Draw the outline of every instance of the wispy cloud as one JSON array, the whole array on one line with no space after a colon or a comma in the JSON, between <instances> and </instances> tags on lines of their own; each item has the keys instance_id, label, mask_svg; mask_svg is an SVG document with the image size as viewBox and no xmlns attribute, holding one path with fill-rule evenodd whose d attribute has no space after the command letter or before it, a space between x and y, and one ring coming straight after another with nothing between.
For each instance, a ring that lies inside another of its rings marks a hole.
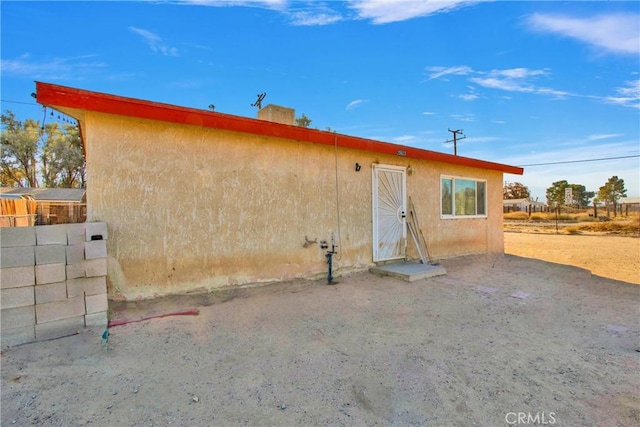
<instances>
[{"instance_id":1,"label":"wispy cloud","mask_svg":"<svg viewBox=\"0 0 640 427\"><path fill-rule=\"evenodd\" d=\"M540 14L536 13L527 17L527 24L533 29L537 31L553 33L563 36L573 38L607 52L621 54L629 54L636 55L640 54L640 14L605 14L586 18L549 14Z\"/></svg>"},{"instance_id":2,"label":"wispy cloud","mask_svg":"<svg viewBox=\"0 0 640 427\"><path fill-rule=\"evenodd\" d=\"M370 20L376 24L384 24L412 19L449 11L477 3L479 1L457 0L444 0L440 1L420 0L356 0L348 3L349 7L356 11L359 18Z\"/></svg>"},{"instance_id":3,"label":"wispy cloud","mask_svg":"<svg viewBox=\"0 0 640 427\"><path fill-rule=\"evenodd\" d=\"M424 112L421 114L429 116L431 115L435 115L437 113L433 112Z\"/></svg>"},{"instance_id":4,"label":"wispy cloud","mask_svg":"<svg viewBox=\"0 0 640 427\"><path fill-rule=\"evenodd\" d=\"M471 74L474 72L472 68L467 66L455 66L451 67L433 66L424 67L426 72L430 73L427 80L439 79L448 75L466 75Z\"/></svg>"},{"instance_id":5,"label":"wispy cloud","mask_svg":"<svg viewBox=\"0 0 640 427\"><path fill-rule=\"evenodd\" d=\"M292 6L289 13L291 24L298 26L320 26L332 24L343 20L344 18L340 13L329 7L324 3L320 2L299 3L295 2Z\"/></svg>"},{"instance_id":6,"label":"wispy cloud","mask_svg":"<svg viewBox=\"0 0 640 427\"><path fill-rule=\"evenodd\" d=\"M454 114L449 116L451 117L451 118L462 121L469 122L473 122L477 119L476 118L474 114Z\"/></svg>"},{"instance_id":7,"label":"wispy cloud","mask_svg":"<svg viewBox=\"0 0 640 427\"><path fill-rule=\"evenodd\" d=\"M0 68L4 74L37 79L62 80L82 80L87 76L107 66L105 62L90 60L97 55L88 55L69 57L63 57L51 58L40 60L32 59L29 54L24 54L15 59L0 59Z\"/></svg>"},{"instance_id":8,"label":"wispy cloud","mask_svg":"<svg viewBox=\"0 0 640 427\"><path fill-rule=\"evenodd\" d=\"M624 136L624 134L619 133L615 133L613 134L598 134L590 135L586 137L587 140L592 141L607 139L615 138Z\"/></svg>"},{"instance_id":9,"label":"wispy cloud","mask_svg":"<svg viewBox=\"0 0 640 427\"><path fill-rule=\"evenodd\" d=\"M486 88L498 89L506 91L523 92L536 92L537 90L530 80L540 76L549 74L548 70L535 70L524 68L512 68L514 69L492 70L487 73L481 73L483 77L471 77L470 81ZM549 89L545 89L547 92Z\"/></svg>"},{"instance_id":10,"label":"wispy cloud","mask_svg":"<svg viewBox=\"0 0 640 427\"><path fill-rule=\"evenodd\" d=\"M346 106L346 110L351 110L358 107L362 104L368 101L360 99L358 99L351 102Z\"/></svg>"},{"instance_id":11,"label":"wispy cloud","mask_svg":"<svg viewBox=\"0 0 640 427\"><path fill-rule=\"evenodd\" d=\"M130 25L129 30L138 35L142 37L144 41L148 44L152 51L161 53L162 55L169 56L179 56L178 49L174 47L171 47L163 43L161 37L151 31L131 26Z\"/></svg>"},{"instance_id":12,"label":"wispy cloud","mask_svg":"<svg viewBox=\"0 0 640 427\"><path fill-rule=\"evenodd\" d=\"M617 104L622 106L640 109L640 80L636 80L634 81L629 81L625 83L625 86L616 88L616 96L610 96L603 99L605 103Z\"/></svg>"},{"instance_id":13,"label":"wispy cloud","mask_svg":"<svg viewBox=\"0 0 640 427\"><path fill-rule=\"evenodd\" d=\"M193 5L217 7L234 6L257 7L281 10L288 4L288 0L178 0L174 3L180 4Z\"/></svg>"},{"instance_id":14,"label":"wispy cloud","mask_svg":"<svg viewBox=\"0 0 640 427\"><path fill-rule=\"evenodd\" d=\"M412 135L400 135L402 136L397 136L392 138L393 143L404 144L409 143L414 141L415 139L416 141L416 137Z\"/></svg>"},{"instance_id":15,"label":"wispy cloud","mask_svg":"<svg viewBox=\"0 0 640 427\"><path fill-rule=\"evenodd\" d=\"M522 67L503 69L496 69L488 71L475 70L470 67L462 65L453 67L427 66L425 70L431 73L427 80L435 80L440 79L448 81L448 76L467 76L468 81L484 88L511 92L526 93L551 97L557 99L564 99L568 97L577 97L588 98L611 104L615 104L625 107L640 109L640 79L625 82L623 86L615 88L615 94L607 97L593 95L573 93L544 86L538 83L540 79L551 77L551 72L549 68L539 69L533 69ZM480 98L473 86L469 86L469 93L455 96L465 101L473 101Z\"/></svg>"},{"instance_id":16,"label":"wispy cloud","mask_svg":"<svg viewBox=\"0 0 640 427\"><path fill-rule=\"evenodd\" d=\"M469 94L463 94L456 96L459 98L463 100L464 101L473 101L479 98L479 96L475 94L471 94L471 93Z\"/></svg>"}]
</instances>

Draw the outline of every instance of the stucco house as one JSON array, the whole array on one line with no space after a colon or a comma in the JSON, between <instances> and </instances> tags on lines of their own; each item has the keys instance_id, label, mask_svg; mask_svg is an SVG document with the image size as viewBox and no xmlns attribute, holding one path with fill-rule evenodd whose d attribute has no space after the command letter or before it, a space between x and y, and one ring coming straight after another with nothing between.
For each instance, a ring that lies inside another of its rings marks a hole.
<instances>
[{"instance_id":1,"label":"stucco house","mask_svg":"<svg viewBox=\"0 0 640 427\"><path fill-rule=\"evenodd\" d=\"M365 270L379 263L416 257L416 249L406 229L407 199L411 198L431 254L436 259L474 253L502 253L504 249L502 225L502 173L523 174L523 168L296 126L293 110L271 105L259 110L257 119L159 103L37 82L37 102L78 119L87 161L87 221L102 221L108 223L108 292L132 298L303 278L321 278L327 274L327 250L336 245L333 267L337 275Z\"/></svg>"}]
</instances>

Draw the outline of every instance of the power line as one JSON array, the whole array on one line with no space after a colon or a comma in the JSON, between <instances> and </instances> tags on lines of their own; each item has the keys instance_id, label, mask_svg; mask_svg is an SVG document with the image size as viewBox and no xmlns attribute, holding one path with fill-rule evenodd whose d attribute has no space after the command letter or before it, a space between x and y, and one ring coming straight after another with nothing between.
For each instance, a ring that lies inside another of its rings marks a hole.
<instances>
[{"instance_id":1,"label":"power line","mask_svg":"<svg viewBox=\"0 0 640 427\"><path fill-rule=\"evenodd\" d=\"M20 104L27 105L38 106L41 104L33 103L23 102L10 100L0 99L0 102L9 103Z\"/></svg>"},{"instance_id":2,"label":"power line","mask_svg":"<svg viewBox=\"0 0 640 427\"><path fill-rule=\"evenodd\" d=\"M569 161L565 161L553 162L533 164L519 165L521 167L541 166L546 165L566 164L573 163L578 163L589 162L609 160L622 159L640 157L640 154L636 155L613 157L604 158L590 159L577 160Z\"/></svg>"}]
</instances>

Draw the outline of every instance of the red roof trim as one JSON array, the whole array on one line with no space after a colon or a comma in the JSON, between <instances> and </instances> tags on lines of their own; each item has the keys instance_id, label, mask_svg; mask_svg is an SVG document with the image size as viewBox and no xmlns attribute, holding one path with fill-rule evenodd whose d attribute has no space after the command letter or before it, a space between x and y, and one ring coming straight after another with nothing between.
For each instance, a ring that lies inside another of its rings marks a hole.
<instances>
[{"instance_id":1,"label":"red roof trim","mask_svg":"<svg viewBox=\"0 0 640 427\"><path fill-rule=\"evenodd\" d=\"M335 133L226 114L112 95L45 83L36 82L37 102L50 107L64 107L139 118L220 129L237 132L268 136L328 145L336 144L340 147L356 149L405 157L499 171L506 173L522 175L524 170L519 167L415 148Z\"/></svg>"}]
</instances>

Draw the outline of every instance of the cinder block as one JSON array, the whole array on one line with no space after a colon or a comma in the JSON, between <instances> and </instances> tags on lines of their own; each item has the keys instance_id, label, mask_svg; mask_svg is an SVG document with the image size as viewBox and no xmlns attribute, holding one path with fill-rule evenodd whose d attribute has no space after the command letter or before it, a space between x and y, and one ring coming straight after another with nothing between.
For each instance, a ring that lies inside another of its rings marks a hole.
<instances>
[{"instance_id":1,"label":"cinder block","mask_svg":"<svg viewBox=\"0 0 640 427\"><path fill-rule=\"evenodd\" d=\"M84 251L86 260L101 258L107 258L107 248L105 240L98 240L96 241L85 242L85 249Z\"/></svg>"},{"instance_id":2,"label":"cinder block","mask_svg":"<svg viewBox=\"0 0 640 427\"><path fill-rule=\"evenodd\" d=\"M67 245L71 246L74 245L82 244L86 241L85 234L85 223L80 223L78 224L67 224Z\"/></svg>"},{"instance_id":3,"label":"cinder block","mask_svg":"<svg viewBox=\"0 0 640 427\"><path fill-rule=\"evenodd\" d=\"M86 277L105 276L107 275L107 258L97 258L99 259L86 260L84 264L85 266L85 273Z\"/></svg>"},{"instance_id":4,"label":"cinder block","mask_svg":"<svg viewBox=\"0 0 640 427\"><path fill-rule=\"evenodd\" d=\"M38 285L52 283L61 282L65 281L66 277L66 265L62 263L55 264L37 265L35 267L36 284Z\"/></svg>"},{"instance_id":5,"label":"cinder block","mask_svg":"<svg viewBox=\"0 0 640 427\"><path fill-rule=\"evenodd\" d=\"M67 297L72 298L77 296L105 294L107 292L106 283L106 276L95 276L97 277L84 278L68 279L66 283L67 291Z\"/></svg>"},{"instance_id":6,"label":"cinder block","mask_svg":"<svg viewBox=\"0 0 640 427\"><path fill-rule=\"evenodd\" d=\"M35 227L0 227L0 247L4 248L9 247L32 246L36 246L36 236Z\"/></svg>"},{"instance_id":7,"label":"cinder block","mask_svg":"<svg viewBox=\"0 0 640 427\"><path fill-rule=\"evenodd\" d=\"M35 285L35 266L28 266L26 267L20 267L4 268L0 269L0 288L4 289L25 286Z\"/></svg>"},{"instance_id":8,"label":"cinder block","mask_svg":"<svg viewBox=\"0 0 640 427\"><path fill-rule=\"evenodd\" d=\"M66 246L62 245L47 245L43 246L35 246L35 253L36 265L40 265L62 263L66 263Z\"/></svg>"},{"instance_id":9,"label":"cinder block","mask_svg":"<svg viewBox=\"0 0 640 427\"><path fill-rule=\"evenodd\" d=\"M0 310L0 330L4 331L7 329L17 328L26 326L35 325L36 321L35 316L35 306L29 306L27 307L23 307L3 309Z\"/></svg>"},{"instance_id":10,"label":"cinder block","mask_svg":"<svg viewBox=\"0 0 640 427\"><path fill-rule=\"evenodd\" d=\"M25 287L3 289L0 293L0 306L2 309L6 309L18 307L31 306L35 304L34 293L34 286L27 286Z\"/></svg>"},{"instance_id":11,"label":"cinder block","mask_svg":"<svg viewBox=\"0 0 640 427\"><path fill-rule=\"evenodd\" d=\"M99 312L108 310L108 302L107 295L105 292L104 294L94 295L89 295L85 296L86 313L91 314Z\"/></svg>"},{"instance_id":12,"label":"cinder block","mask_svg":"<svg viewBox=\"0 0 640 427\"><path fill-rule=\"evenodd\" d=\"M69 279L80 278L85 277L85 268L84 261L81 262L76 264L68 265L66 267L66 275L67 279Z\"/></svg>"},{"instance_id":13,"label":"cinder block","mask_svg":"<svg viewBox=\"0 0 640 427\"><path fill-rule=\"evenodd\" d=\"M60 282L48 284L35 286L35 304L43 304L58 301L62 301L67 299L67 289L66 282Z\"/></svg>"},{"instance_id":14,"label":"cinder block","mask_svg":"<svg viewBox=\"0 0 640 427\"><path fill-rule=\"evenodd\" d=\"M101 312L88 314L85 317L85 327L98 326L108 326L108 316L106 311Z\"/></svg>"},{"instance_id":15,"label":"cinder block","mask_svg":"<svg viewBox=\"0 0 640 427\"><path fill-rule=\"evenodd\" d=\"M37 245L50 245L54 244L59 245L67 245L67 224L58 224L60 225L39 226L35 227L36 229L36 239Z\"/></svg>"},{"instance_id":16,"label":"cinder block","mask_svg":"<svg viewBox=\"0 0 640 427\"><path fill-rule=\"evenodd\" d=\"M85 224L85 238L87 242L92 241L92 236L102 236L102 240L108 240L107 229L107 224L103 222L89 222Z\"/></svg>"},{"instance_id":17,"label":"cinder block","mask_svg":"<svg viewBox=\"0 0 640 427\"><path fill-rule=\"evenodd\" d=\"M84 297L85 288L86 284L84 276L83 278L66 279L66 286L67 298L72 298L80 296Z\"/></svg>"},{"instance_id":18,"label":"cinder block","mask_svg":"<svg viewBox=\"0 0 640 427\"><path fill-rule=\"evenodd\" d=\"M84 297L79 296L61 301L60 301L36 305L36 324L40 324L57 320L65 319L85 315L85 308Z\"/></svg>"},{"instance_id":19,"label":"cinder block","mask_svg":"<svg viewBox=\"0 0 640 427\"><path fill-rule=\"evenodd\" d=\"M80 332L80 330L84 329L84 324L85 320L83 315L76 317L63 319L35 325L36 340L58 338L74 334Z\"/></svg>"},{"instance_id":20,"label":"cinder block","mask_svg":"<svg viewBox=\"0 0 640 427\"><path fill-rule=\"evenodd\" d=\"M35 265L35 246L23 246L19 247L11 247L3 248L0 252L0 268L21 267Z\"/></svg>"},{"instance_id":21,"label":"cinder block","mask_svg":"<svg viewBox=\"0 0 640 427\"><path fill-rule=\"evenodd\" d=\"M83 262L85 258L84 259L85 254L85 250L84 248L85 242L81 242L83 243L72 245L66 246L66 261L67 265L70 265Z\"/></svg>"},{"instance_id":22,"label":"cinder block","mask_svg":"<svg viewBox=\"0 0 640 427\"><path fill-rule=\"evenodd\" d=\"M3 330L0 336L0 345L4 348L18 345L33 341L35 340L35 325L23 326L25 327L14 328Z\"/></svg>"},{"instance_id":23,"label":"cinder block","mask_svg":"<svg viewBox=\"0 0 640 427\"><path fill-rule=\"evenodd\" d=\"M105 294L107 293L106 276L98 276L94 277L90 277L85 279L85 287L84 289L85 295L90 295Z\"/></svg>"}]
</instances>

